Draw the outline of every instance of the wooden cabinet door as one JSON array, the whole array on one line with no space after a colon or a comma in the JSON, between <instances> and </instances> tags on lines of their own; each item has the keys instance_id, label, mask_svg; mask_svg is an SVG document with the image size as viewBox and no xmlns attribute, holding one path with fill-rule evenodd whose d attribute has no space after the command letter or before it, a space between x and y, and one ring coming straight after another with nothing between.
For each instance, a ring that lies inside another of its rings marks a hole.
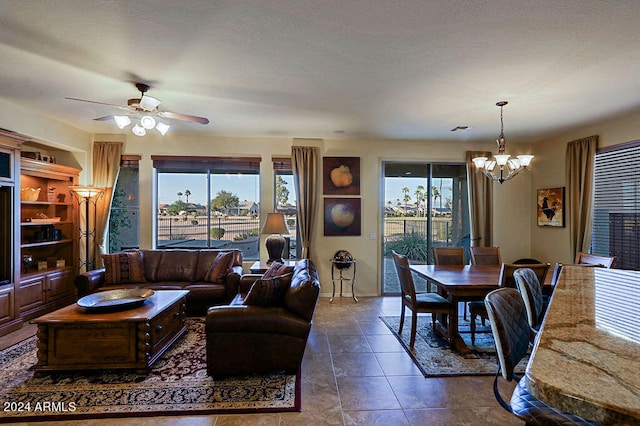
<instances>
[{"instance_id":1,"label":"wooden cabinet door","mask_svg":"<svg viewBox=\"0 0 640 426\"><path fill-rule=\"evenodd\" d=\"M20 315L33 310L45 304L46 286L45 287L46 281L45 276L40 275L35 277L27 278L23 277L20 283L17 299L19 306Z\"/></svg>"},{"instance_id":2,"label":"wooden cabinet door","mask_svg":"<svg viewBox=\"0 0 640 426\"><path fill-rule=\"evenodd\" d=\"M47 274L46 299L47 303L54 302L60 299L73 295L75 289L73 281L74 277L70 270L66 270Z\"/></svg>"},{"instance_id":3,"label":"wooden cabinet door","mask_svg":"<svg viewBox=\"0 0 640 426\"><path fill-rule=\"evenodd\" d=\"M0 287L0 325L7 323L15 319L15 297L14 286L12 283L11 285Z\"/></svg>"}]
</instances>

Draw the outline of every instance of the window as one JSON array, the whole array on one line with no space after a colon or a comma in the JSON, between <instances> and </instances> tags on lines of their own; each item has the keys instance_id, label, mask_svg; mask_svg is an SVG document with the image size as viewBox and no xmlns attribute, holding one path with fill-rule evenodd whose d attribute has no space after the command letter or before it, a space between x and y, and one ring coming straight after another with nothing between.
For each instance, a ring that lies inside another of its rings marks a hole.
<instances>
[{"instance_id":1,"label":"window","mask_svg":"<svg viewBox=\"0 0 640 426\"><path fill-rule=\"evenodd\" d=\"M296 259L300 257L301 248L297 241L297 227L298 223L297 218L297 202L293 178L291 162L291 158L273 158L274 178L274 195L275 197L274 204L276 212L284 214L286 223L289 230L289 235L285 237L287 244L283 258Z\"/></svg>"},{"instance_id":2,"label":"window","mask_svg":"<svg viewBox=\"0 0 640 426\"><path fill-rule=\"evenodd\" d=\"M157 248L236 248L242 250L244 259L259 259L259 228L260 224L259 181L260 158L192 157L176 157L152 156L157 178L157 211L156 244Z\"/></svg>"},{"instance_id":3,"label":"window","mask_svg":"<svg viewBox=\"0 0 640 426\"><path fill-rule=\"evenodd\" d=\"M386 162L384 166L384 197L385 201L383 219L383 270L382 295L396 295L400 293L399 283L391 255L392 250L408 256L413 263L433 263L432 247L468 247L470 243L470 219L466 165L459 164L407 163ZM423 280L416 280L416 286L427 286Z\"/></svg>"},{"instance_id":4,"label":"window","mask_svg":"<svg viewBox=\"0 0 640 426\"><path fill-rule=\"evenodd\" d=\"M592 252L597 255L614 256L618 258L615 268L635 270L640 269L640 171L638 167L640 160L640 140L627 144L600 149L596 155L594 177L594 202L592 236Z\"/></svg>"},{"instance_id":5,"label":"window","mask_svg":"<svg viewBox=\"0 0 640 426\"><path fill-rule=\"evenodd\" d=\"M114 189L109 220L109 253L116 253L126 249L139 248L140 243L139 234L139 170L138 163L141 156L123 155L121 158L121 165Z\"/></svg>"}]
</instances>

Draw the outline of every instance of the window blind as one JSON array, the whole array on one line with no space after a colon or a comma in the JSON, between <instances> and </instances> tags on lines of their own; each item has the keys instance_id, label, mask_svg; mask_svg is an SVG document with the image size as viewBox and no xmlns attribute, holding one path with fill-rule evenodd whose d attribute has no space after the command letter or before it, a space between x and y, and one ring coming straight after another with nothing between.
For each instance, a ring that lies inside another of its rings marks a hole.
<instances>
[{"instance_id":1,"label":"window blind","mask_svg":"<svg viewBox=\"0 0 640 426\"><path fill-rule=\"evenodd\" d=\"M593 254L618 257L617 268L624 269L640 269L640 141L630 143L599 150L595 158L594 181L594 192L592 250Z\"/></svg>"},{"instance_id":2,"label":"window blind","mask_svg":"<svg viewBox=\"0 0 640 426\"><path fill-rule=\"evenodd\" d=\"M151 157L153 163L153 167L161 171L170 172L180 172L184 173L209 170L216 171L223 171L229 173L259 173L261 157L221 157L199 156L151 156Z\"/></svg>"}]
</instances>

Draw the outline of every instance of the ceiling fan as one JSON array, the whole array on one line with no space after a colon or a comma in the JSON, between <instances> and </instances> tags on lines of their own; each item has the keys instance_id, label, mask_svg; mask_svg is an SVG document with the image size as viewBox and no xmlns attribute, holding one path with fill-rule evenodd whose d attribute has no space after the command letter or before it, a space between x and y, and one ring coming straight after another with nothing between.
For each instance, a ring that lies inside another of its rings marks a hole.
<instances>
[{"instance_id":1,"label":"ceiling fan","mask_svg":"<svg viewBox=\"0 0 640 426\"><path fill-rule=\"evenodd\" d=\"M197 123L202 124L208 124L209 120L205 117L191 115L159 110L158 107L162 101L145 94L151 86L141 83L136 83L136 87L140 92L140 98L132 98L127 101L127 106L124 106L89 100L67 97L65 99L104 105L117 108L126 112L120 115L112 115L95 118L94 121L104 121L113 119L120 129L122 129L132 123L132 119L138 122L133 126L132 131L135 135L142 136L146 134L146 130L155 128L163 135L169 130L170 126L163 122L155 119L154 116L163 119L170 119Z\"/></svg>"}]
</instances>

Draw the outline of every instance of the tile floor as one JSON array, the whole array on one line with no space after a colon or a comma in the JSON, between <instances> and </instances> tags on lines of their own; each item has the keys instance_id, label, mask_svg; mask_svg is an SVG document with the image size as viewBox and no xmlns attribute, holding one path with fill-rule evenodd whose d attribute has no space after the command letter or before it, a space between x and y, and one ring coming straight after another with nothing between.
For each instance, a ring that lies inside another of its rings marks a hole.
<instances>
[{"instance_id":1,"label":"tile floor","mask_svg":"<svg viewBox=\"0 0 640 426\"><path fill-rule=\"evenodd\" d=\"M378 317L382 315L398 315L400 306L398 297L361 298L357 305L350 297L343 297L330 304L328 298L320 298L314 318L314 323L302 367L302 413L226 415L85 420L41 423L37 425L181 425L197 426L204 425L371 425L523 425L520 421L502 409L495 400L492 391L493 377L468 377L424 378L405 351ZM19 340L33 331L33 326L28 326L13 334L0 338L0 348ZM503 395L509 395L513 386L504 386Z\"/></svg>"}]
</instances>

